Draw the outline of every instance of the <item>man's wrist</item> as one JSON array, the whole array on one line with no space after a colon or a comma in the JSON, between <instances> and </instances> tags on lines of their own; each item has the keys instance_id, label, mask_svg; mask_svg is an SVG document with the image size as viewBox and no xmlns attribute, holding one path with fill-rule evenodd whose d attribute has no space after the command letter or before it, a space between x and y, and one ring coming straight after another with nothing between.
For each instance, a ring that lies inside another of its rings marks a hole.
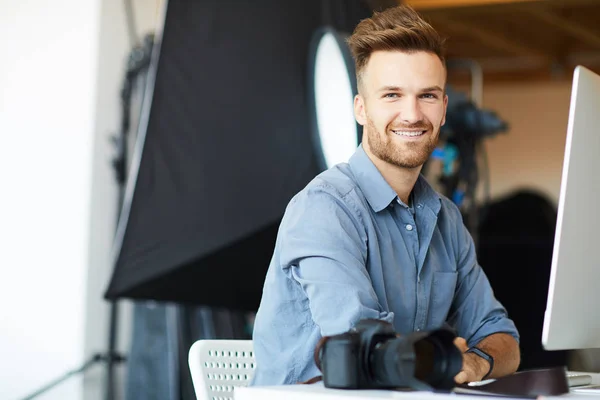
<instances>
[{"instance_id":1,"label":"man's wrist","mask_svg":"<svg viewBox=\"0 0 600 400\"><path fill-rule=\"evenodd\" d=\"M472 353L466 353L465 355L469 361L470 366L471 364L471 369L475 375L469 379L471 379L474 381L478 381L483 380L483 376L485 376L488 370L489 366L487 362L476 355Z\"/></svg>"},{"instance_id":2,"label":"man's wrist","mask_svg":"<svg viewBox=\"0 0 600 400\"><path fill-rule=\"evenodd\" d=\"M475 361L478 366L480 380L483 380L489 377L492 372L494 363L493 357L487 353L476 347L470 347L466 353Z\"/></svg>"}]
</instances>

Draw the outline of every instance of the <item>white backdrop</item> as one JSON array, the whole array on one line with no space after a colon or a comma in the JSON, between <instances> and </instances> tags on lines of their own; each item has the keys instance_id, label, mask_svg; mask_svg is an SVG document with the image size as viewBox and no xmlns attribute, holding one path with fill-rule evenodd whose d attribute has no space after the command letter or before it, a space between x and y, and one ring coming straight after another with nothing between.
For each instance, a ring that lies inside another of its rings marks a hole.
<instances>
[{"instance_id":1,"label":"white backdrop","mask_svg":"<svg viewBox=\"0 0 600 400\"><path fill-rule=\"evenodd\" d=\"M23 397L39 386L81 363L84 349L84 295L87 267L91 183L92 151L98 46L99 0L22 1L0 0L0 182L2 186L0 205L0 375L0 398L9 400ZM73 379L40 399L81 399L81 380Z\"/></svg>"},{"instance_id":2,"label":"white backdrop","mask_svg":"<svg viewBox=\"0 0 600 400\"><path fill-rule=\"evenodd\" d=\"M17 400L58 376L80 365L90 354L107 349L108 304L101 298L111 271L109 254L112 243L116 209L116 187L110 162L114 152L108 137L118 131L120 120L119 94L127 55L131 45L127 32L123 0L57 0L49 2L41 0L0 0L0 226L0 391L0 399ZM101 399L103 395L103 367L94 366L83 380L79 377L70 379L38 399ZM139 36L156 25L160 0L133 2ZM119 348L127 351L129 344L129 314L126 305L121 307L123 323L119 332Z\"/></svg>"}]
</instances>

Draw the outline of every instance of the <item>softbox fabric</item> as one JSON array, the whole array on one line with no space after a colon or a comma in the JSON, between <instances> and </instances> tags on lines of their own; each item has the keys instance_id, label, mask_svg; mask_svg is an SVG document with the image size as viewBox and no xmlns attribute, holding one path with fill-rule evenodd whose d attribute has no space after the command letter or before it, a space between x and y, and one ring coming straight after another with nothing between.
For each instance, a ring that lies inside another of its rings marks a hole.
<instances>
[{"instance_id":1,"label":"softbox fabric","mask_svg":"<svg viewBox=\"0 0 600 400\"><path fill-rule=\"evenodd\" d=\"M325 24L349 33L359 20L370 15L370 10L360 1L332 1L310 0L295 2L272 0L241 1L229 0L170 0L167 8L146 131L139 136L143 142L139 165L128 183L130 196L125 199L125 210L119 223L122 234L115 244L115 267L106 295L108 299L126 298L181 302L256 311L260 300L265 275L273 250L278 226L288 201L319 172L309 130L307 74L309 45L313 32Z\"/></svg>"}]
</instances>

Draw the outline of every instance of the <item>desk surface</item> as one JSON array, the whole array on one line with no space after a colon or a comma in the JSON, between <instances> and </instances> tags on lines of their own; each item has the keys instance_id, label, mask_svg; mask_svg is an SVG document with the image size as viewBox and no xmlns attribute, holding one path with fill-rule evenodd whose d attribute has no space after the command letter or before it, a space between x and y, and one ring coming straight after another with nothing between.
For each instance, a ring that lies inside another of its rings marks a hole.
<instances>
[{"instance_id":1,"label":"desk surface","mask_svg":"<svg viewBox=\"0 0 600 400\"><path fill-rule=\"evenodd\" d=\"M450 399L457 400L463 398L467 400L499 398L482 395L467 395L452 393L448 394L434 393L428 392L376 390L349 390L329 389L324 387L320 381L320 383L309 385L297 385L275 386L236 388L234 392L234 400L359 400L363 400L400 399L404 400L423 399L427 400ZM544 397L544 399L568 399L573 398L600 399L600 394L569 393L565 395L553 397ZM596 373L586 373L592 376L592 384L600 384L600 374Z\"/></svg>"}]
</instances>

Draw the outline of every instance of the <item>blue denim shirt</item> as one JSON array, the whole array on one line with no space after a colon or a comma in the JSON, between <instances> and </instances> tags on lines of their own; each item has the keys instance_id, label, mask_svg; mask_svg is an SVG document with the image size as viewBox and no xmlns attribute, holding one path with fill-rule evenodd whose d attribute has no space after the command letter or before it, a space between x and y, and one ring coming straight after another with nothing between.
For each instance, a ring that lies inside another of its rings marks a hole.
<instances>
[{"instance_id":1,"label":"blue denim shirt","mask_svg":"<svg viewBox=\"0 0 600 400\"><path fill-rule=\"evenodd\" d=\"M291 200L284 215L264 285L261 303L255 319L253 338L257 368L252 385L288 384L306 380L321 374L314 362L314 348L321 337L346 332L362 319L375 318L389 321L399 333L436 329L448 324L472 346L488 335L499 332L509 333L518 340L518 332L503 307L495 298L487 278L477 261L473 242L454 203L434 191L421 175L416 183L412 195L412 207L403 204L360 146L348 163L339 164L320 174Z\"/></svg>"}]
</instances>

